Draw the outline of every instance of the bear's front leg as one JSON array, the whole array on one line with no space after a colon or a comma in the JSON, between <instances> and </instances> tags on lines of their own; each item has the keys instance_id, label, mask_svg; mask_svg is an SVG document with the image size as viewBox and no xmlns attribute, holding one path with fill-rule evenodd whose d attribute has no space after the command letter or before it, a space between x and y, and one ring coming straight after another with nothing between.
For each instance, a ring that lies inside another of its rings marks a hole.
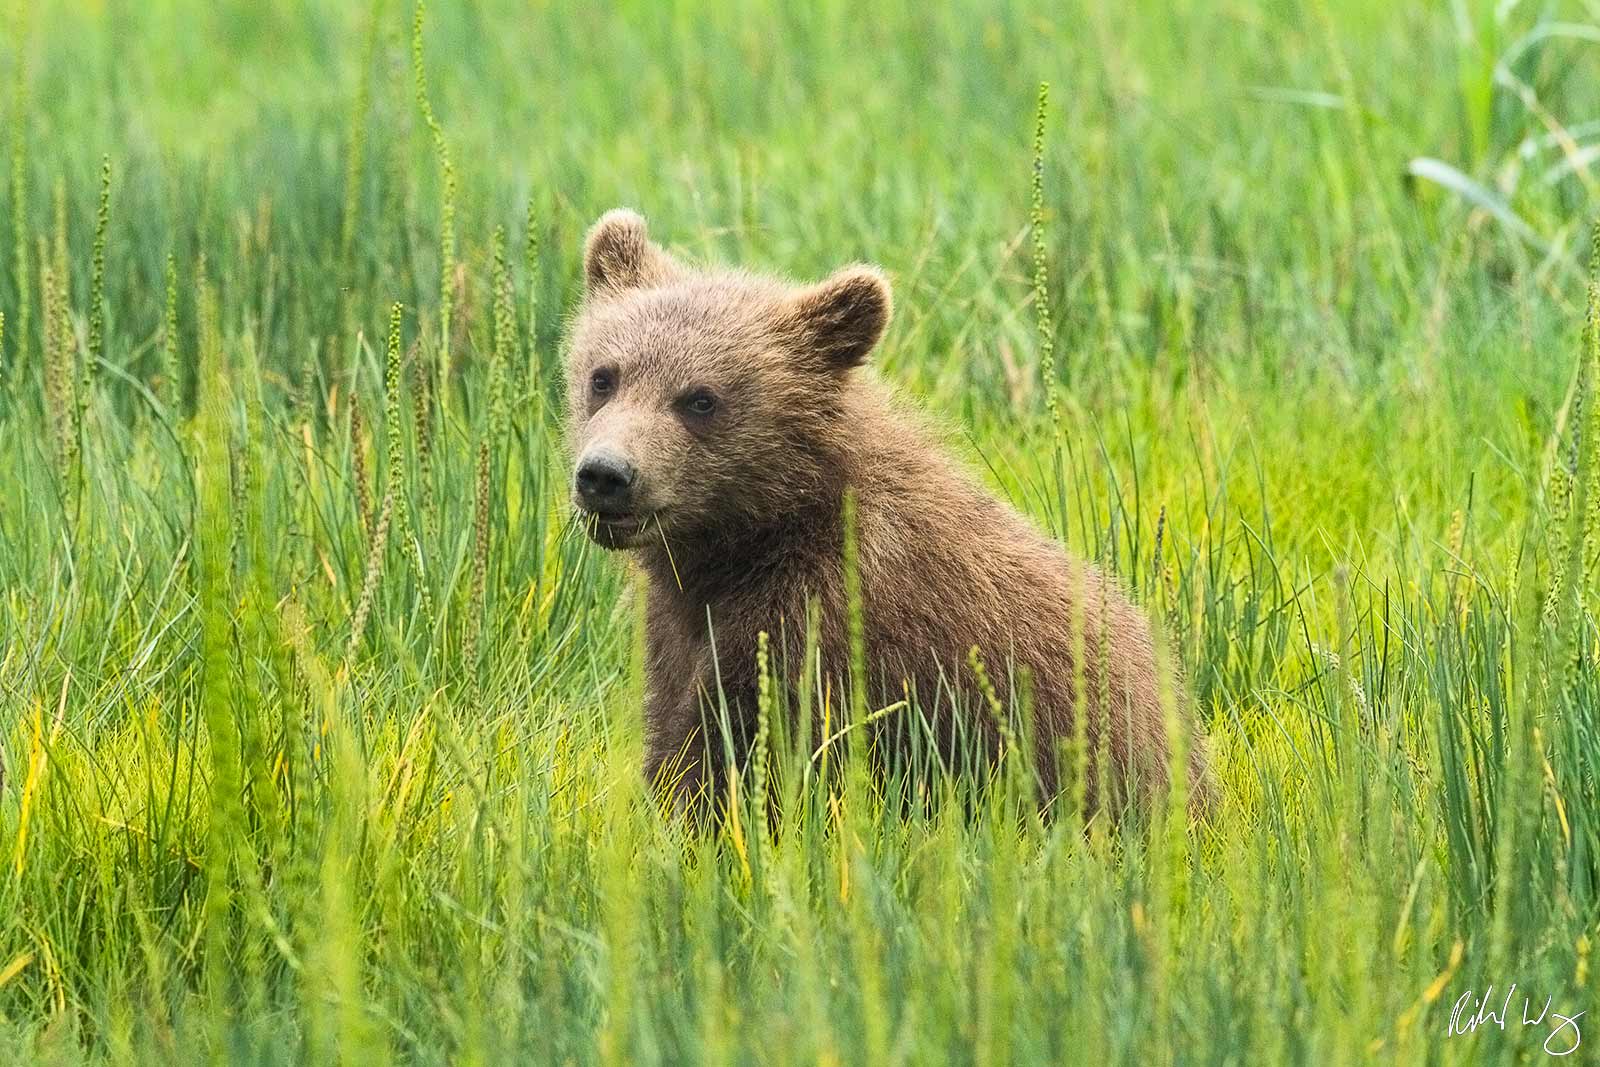
<instances>
[{"instance_id":1,"label":"bear's front leg","mask_svg":"<svg viewBox=\"0 0 1600 1067\"><path fill-rule=\"evenodd\" d=\"M646 778L677 814L703 821L727 801L721 792L727 781L726 768L743 764L754 732L750 721L756 693L754 637L723 631L713 649L711 635L701 636L665 595L658 593L652 601L647 637Z\"/></svg>"},{"instance_id":2,"label":"bear's front leg","mask_svg":"<svg viewBox=\"0 0 1600 1067\"><path fill-rule=\"evenodd\" d=\"M645 780L670 807L675 816L700 819L711 805L711 777L707 771L704 735L697 721L688 731L655 732L647 746L644 769Z\"/></svg>"},{"instance_id":3,"label":"bear's front leg","mask_svg":"<svg viewBox=\"0 0 1600 1067\"><path fill-rule=\"evenodd\" d=\"M701 823L726 803L727 766L743 766L753 734L743 712L754 704L754 693L735 682L731 693L725 688L732 679L723 678L721 691L713 688L717 683L696 682L680 701L650 701L647 708L648 735L645 764L646 778L677 814Z\"/></svg>"}]
</instances>

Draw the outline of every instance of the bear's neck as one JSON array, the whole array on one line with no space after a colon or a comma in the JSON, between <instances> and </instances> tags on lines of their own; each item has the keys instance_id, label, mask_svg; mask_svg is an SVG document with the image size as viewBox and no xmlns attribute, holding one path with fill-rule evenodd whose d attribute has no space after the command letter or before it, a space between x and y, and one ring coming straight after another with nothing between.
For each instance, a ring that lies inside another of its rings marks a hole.
<instances>
[{"instance_id":1,"label":"bear's neck","mask_svg":"<svg viewBox=\"0 0 1600 1067\"><path fill-rule=\"evenodd\" d=\"M767 523L668 537L639 548L638 558L650 580L652 595L678 601L698 611L707 605L738 596L751 587L770 590L787 587L786 576L804 576L818 559L838 559L842 550L843 529L842 518L843 483L837 489L799 503Z\"/></svg>"}]
</instances>

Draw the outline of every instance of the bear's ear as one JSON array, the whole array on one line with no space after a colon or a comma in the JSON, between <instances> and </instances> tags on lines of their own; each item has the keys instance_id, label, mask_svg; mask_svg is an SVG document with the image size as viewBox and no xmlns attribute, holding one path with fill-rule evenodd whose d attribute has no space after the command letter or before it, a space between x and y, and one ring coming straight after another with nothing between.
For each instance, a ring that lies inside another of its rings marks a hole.
<instances>
[{"instance_id":1,"label":"bear's ear","mask_svg":"<svg viewBox=\"0 0 1600 1067\"><path fill-rule=\"evenodd\" d=\"M862 364L882 336L890 318L892 306L890 284L881 270L867 265L855 265L841 269L820 283L804 289L791 300L791 319L798 347L804 355L819 359L831 370L845 370Z\"/></svg>"},{"instance_id":2,"label":"bear's ear","mask_svg":"<svg viewBox=\"0 0 1600 1067\"><path fill-rule=\"evenodd\" d=\"M614 209L603 215L590 230L586 238L584 258L586 292L592 294L658 285L672 277L677 269L672 258L649 240L646 223L641 215L626 209Z\"/></svg>"}]
</instances>

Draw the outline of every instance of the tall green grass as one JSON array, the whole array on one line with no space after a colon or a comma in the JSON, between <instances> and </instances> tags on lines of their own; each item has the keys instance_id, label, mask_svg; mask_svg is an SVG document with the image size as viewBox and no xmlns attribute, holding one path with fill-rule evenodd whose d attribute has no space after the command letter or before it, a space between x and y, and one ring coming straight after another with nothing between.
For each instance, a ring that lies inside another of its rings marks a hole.
<instances>
[{"instance_id":1,"label":"tall green grass","mask_svg":"<svg viewBox=\"0 0 1600 1067\"><path fill-rule=\"evenodd\" d=\"M0 235L0 1060L22 1063L1527 1062L1554 1026L1519 1027L1522 995L1565 1015L1592 1010L1600 844L1596 597L1600 310L1589 259L1600 83L1587 8L1463 5L1454 11L1332 0L1311 9L1217 5L647 5L136 5L47 0L8 11L0 51L10 163ZM636 580L572 527L561 438L561 328L577 294L582 228L614 204L632 204L683 255L814 277L848 259L875 259L895 276L897 315L877 366L951 426L952 447L1046 529L1113 571L1171 638L1212 738L1224 800L1204 827L1163 812L1121 828L1034 819L1026 774L936 780L917 796L865 772L865 694L776 684L815 669L764 653L757 750L712 833L664 816L640 780L641 606ZM1509 1025L1447 1035L1457 998L1515 984ZM828 736L789 729L822 705Z\"/></svg>"}]
</instances>

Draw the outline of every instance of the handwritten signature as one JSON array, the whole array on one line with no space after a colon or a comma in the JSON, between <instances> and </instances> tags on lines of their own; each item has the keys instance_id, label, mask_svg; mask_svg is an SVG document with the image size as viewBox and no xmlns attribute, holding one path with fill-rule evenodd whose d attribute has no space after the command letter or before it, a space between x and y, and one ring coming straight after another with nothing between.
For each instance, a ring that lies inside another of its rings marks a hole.
<instances>
[{"instance_id":1,"label":"handwritten signature","mask_svg":"<svg viewBox=\"0 0 1600 1067\"><path fill-rule=\"evenodd\" d=\"M1510 1013L1518 986L1514 982L1499 1002L1497 1012L1493 985L1488 986L1481 997L1475 997L1475 990L1469 989L1454 1003L1447 1029L1447 1038L1473 1033L1481 1027L1495 1026L1504 1031L1508 1024L1517 1025L1518 1019ZM1551 1010L1552 998L1547 996L1542 1008L1533 1014L1534 997L1525 994L1522 999L1520 1026L1546 1026L1550 1029L1542 1046L1547 1055L1563 1058L1576 1050L1582 1041L1578 1021L1585 1013L1581 1011L1571 1015Z\"/></svg>"}]
</instances>

